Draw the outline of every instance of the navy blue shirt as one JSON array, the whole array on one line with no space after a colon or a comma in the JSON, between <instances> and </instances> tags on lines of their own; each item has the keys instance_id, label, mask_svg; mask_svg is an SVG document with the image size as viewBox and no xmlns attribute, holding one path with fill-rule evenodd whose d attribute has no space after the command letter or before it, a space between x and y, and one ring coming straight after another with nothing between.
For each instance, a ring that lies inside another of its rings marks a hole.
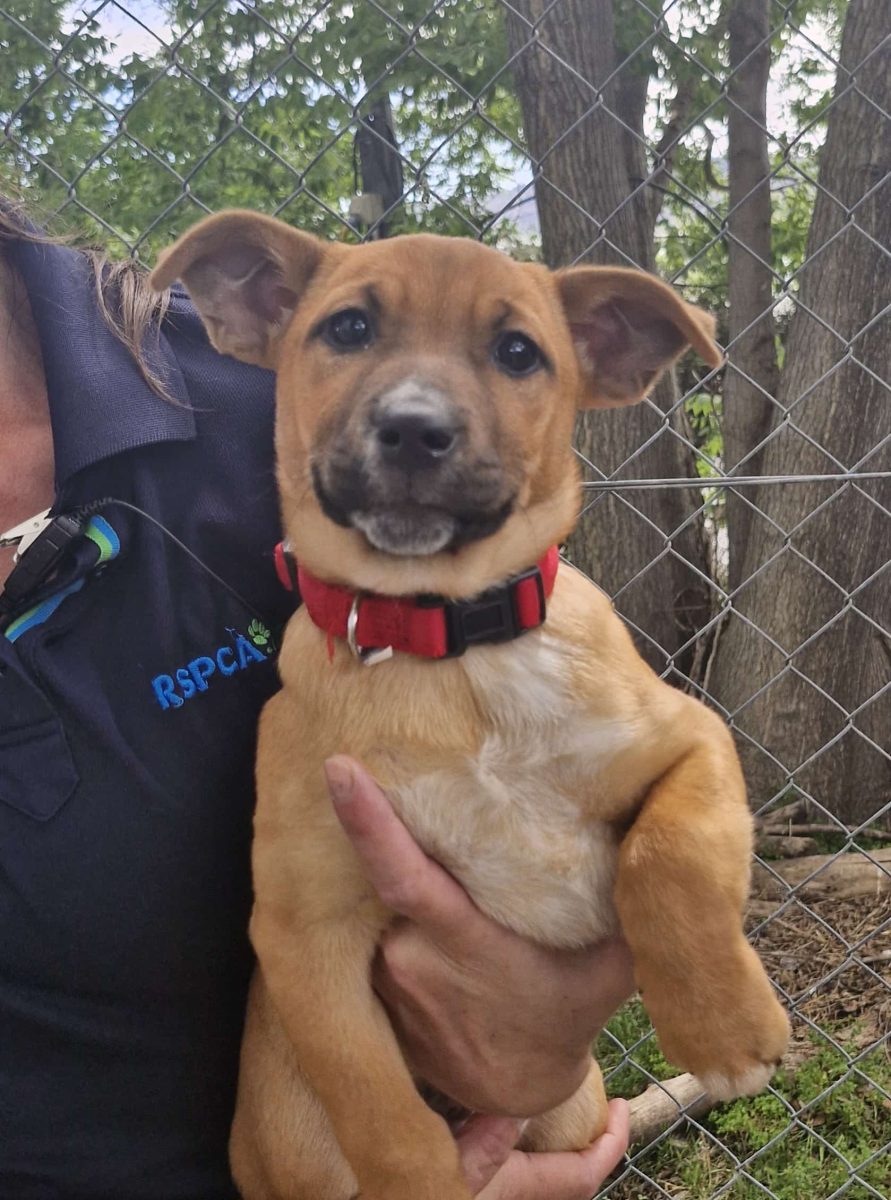
<instances>
[{"instance_id":1,"label":"navy blue shirt","mask_svg":"<svg viewBox=\"0 0 891 1200\"><path fill-rule=\"evenodd\" d=\"M174 402L155 396L97 313L89 264L73 249L21 242L8 249L27 286L42 346L55 446L58 508L65 510L111 496L146 510L198 554L245 602L215 581L154 525L131 511L110 505L99 510L48 597L24 611L0 635L0 1198L6 1200L225 1200L232 1196L226 1157L246 985L252 964L246 934L250 902L249 857L255 730L260 707L277 687L274 651L289 604L275 577L271 551L280 534L273 474L271 375L215 354L185 296L175 296L155 356Z\"/></svg>"}]
</instances>

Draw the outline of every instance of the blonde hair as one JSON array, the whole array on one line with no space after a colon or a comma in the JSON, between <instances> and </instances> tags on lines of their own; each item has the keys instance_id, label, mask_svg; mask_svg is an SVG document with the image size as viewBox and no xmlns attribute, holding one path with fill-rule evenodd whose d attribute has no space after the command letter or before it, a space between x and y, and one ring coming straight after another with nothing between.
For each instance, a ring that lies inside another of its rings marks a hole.
<instances>
[{"instance_id":1,"label":"blonde hair","mask_svg":"<svg viewBox=\"0 0 891 1200\"><path fill-rule=\"evenodd\" d=\"M89 262L93 277L98 308L109 330L128 350L147 384L157 394L167 400L173 401L163 378L152 366L146 350L158 339L161 325L169 305L169 290L157 295L148 286L146 273L134 260L114 261L99 247L75 247ZM0 198L0 250L8 243L25 241L37 244L71 245L72 238L53 236L35 230L27 216L23 205L7 198Z\"/></svg>"}]
</instances>

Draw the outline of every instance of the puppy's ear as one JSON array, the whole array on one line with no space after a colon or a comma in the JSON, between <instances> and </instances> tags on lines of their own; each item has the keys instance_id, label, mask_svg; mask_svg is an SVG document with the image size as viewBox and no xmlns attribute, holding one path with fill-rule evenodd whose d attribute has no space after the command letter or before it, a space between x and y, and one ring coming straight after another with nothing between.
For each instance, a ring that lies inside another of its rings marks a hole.
<instances>
[{"instance_id":1,"label":"puppy's ear","mask_svg":"<svg viewBox=\"0 0 891 1200\"><path fill-rule=\"evenodd\" d=\"M207 218L185 233L175 244L163 252L148 282L159 292L179 278L191 296L215 349L249 363L275 368L279 338L287 326L300 297L327 250L322 243L276 219L241 210L229 210Z\"/></svg>"},{"instance_id":2,"label":"puppy's ear","mask_svg":"<svg viewBox=\"0 0 891 1200\"><path fill-rule=\"evenodd\" d=\"M634 269L583 267L557 271L555 278L582 371L583 381L580 408L609 408L637 402L647 394L664 371L690 344L712 368L721 365L722 355L714 341L715 318L684 301L671 287L652 275Z\"/></svg>"}]
</instances>

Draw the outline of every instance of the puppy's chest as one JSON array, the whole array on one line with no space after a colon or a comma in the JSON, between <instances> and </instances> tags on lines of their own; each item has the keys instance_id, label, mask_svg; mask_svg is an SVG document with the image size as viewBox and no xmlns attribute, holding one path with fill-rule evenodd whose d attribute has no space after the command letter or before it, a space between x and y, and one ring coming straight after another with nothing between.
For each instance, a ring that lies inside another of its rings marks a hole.
<instances>
[{"instance_id":1,"label":"puppy's chest","mask_svg":"<svg viewBox=\"0 0 891 1200\"><path fill-rule=\"evenodd\" d=\"M593 819L599 776L632 737L624 722L593 719L572 695L567 648L542 632L505 647L492 647L468 655L464 665L486 722L487 732L477 753L457 757L452 765L419 775L396 791L395 804L417 840L460 880L482 910L518 932L552 946L587 945L615 931L616 921L612 899L618 839L611 824Z\"/></svg>"}]
</instances>

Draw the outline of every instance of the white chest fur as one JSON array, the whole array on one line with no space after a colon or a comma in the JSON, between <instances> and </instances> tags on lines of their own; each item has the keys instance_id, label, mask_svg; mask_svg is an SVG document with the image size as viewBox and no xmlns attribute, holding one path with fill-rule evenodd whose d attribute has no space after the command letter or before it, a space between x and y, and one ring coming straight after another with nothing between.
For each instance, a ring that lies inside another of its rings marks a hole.
<instances>
[{"instance_id":1,"label":"white chest fur","mask_svg":"<svg viewBox=\"0 0 891 1200\"><path fill-rule=\"evenodd\" d=\"M475 649L463 660L470 682L491 725L477 756L456 760L453 767L422 775L396 791L393 802L418 841L459 879L482 910L505 925L546 944L568 947L589 944L616 931L616 918L612 900L618 838L611 825L591 819L589 801L596 792L598 773L632 739L632 730L623 722L592 719L573 698L569 678L570 647L543 632L530 634L512 644Z\"/></svg>"}]
</instances>

